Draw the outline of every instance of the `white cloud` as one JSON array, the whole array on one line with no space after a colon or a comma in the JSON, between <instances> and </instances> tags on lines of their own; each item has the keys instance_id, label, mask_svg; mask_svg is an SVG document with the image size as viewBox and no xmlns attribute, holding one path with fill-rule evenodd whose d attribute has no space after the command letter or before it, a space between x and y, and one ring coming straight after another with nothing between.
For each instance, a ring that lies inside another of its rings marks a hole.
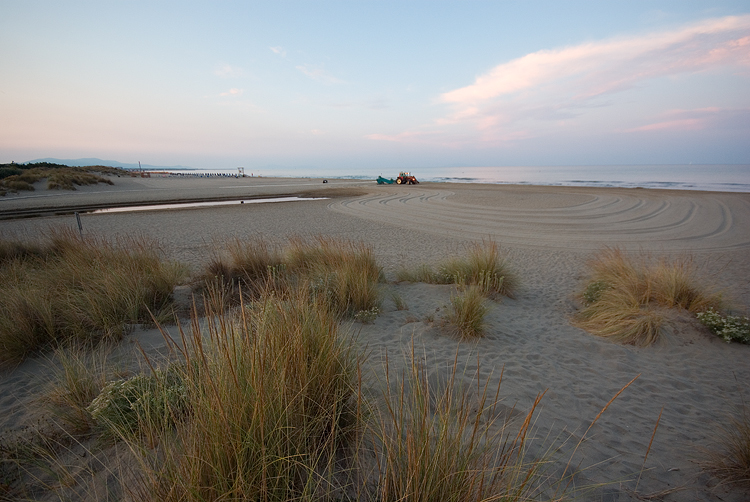
<instances>
[{"instance_id":1,"label":"white cloud","mask_svg":"<svg viewBox=\"0 0 750 502\"><path fill-rule=\"evenodd\" d=\"M243 76L245 73L243 69L239 67L234 66L224 63L220 63L214 71L214 74L222 78L231 78Z\"/></svg>"},{"instance_id":2,"label":"white cloud","mask_svg":"<svg viewBox=\"0 0 750 502\"><path fill-rule=\"evenodd\" d=\"M286 50L279 46L274 46L276 47L269 47L270 50L276 54L277 54L285 58L287 54Z\"/></svg>"},{"instance_id":3,"label":"white cloud","mask_svg":"<svg viewBox=\"0 0 750 502\"><path fill-rule=\"evenodd\" d=\"M244 92L244 89L232 88L225 92L221 93L220 92L220 96L225 97L237 97L241 96Z\"/></svg>"},{"instance_id":4,"label":"white cloud","mask_svg":"<svg viewBox=\"0 0 750 502\"><path fill-rule=\"evenodd\" d=\"M326 71L321 68L306 64L297 66L295 68L310 78L316 81L329 84L341 84L346 82L333 76L328 74Z\"/></svg>"}]
</instances>

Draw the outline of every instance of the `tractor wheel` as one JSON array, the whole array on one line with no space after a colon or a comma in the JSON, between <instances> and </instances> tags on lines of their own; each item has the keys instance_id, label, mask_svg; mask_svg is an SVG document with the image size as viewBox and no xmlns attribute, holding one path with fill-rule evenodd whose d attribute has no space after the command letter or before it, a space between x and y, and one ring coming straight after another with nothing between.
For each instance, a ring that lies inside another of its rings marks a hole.
<instances>
[{"instance_id":1,"label":"tractor wheel","mask_svg":"<svg viewBox=\"0 0 750 502\"><path fill-rule=\"evenodd\" d=\"M397 178L396 183L398 184L402 184L402 180L401 178Z\"/></svg>"}]
</instances>

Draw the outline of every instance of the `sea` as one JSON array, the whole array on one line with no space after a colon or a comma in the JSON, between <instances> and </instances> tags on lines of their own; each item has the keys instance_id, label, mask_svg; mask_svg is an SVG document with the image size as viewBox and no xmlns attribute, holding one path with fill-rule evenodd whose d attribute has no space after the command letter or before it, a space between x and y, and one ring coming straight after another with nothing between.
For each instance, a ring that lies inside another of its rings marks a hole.
<instances>
[{"instance_id":1,"label":"sea","mask_svg":"<svg viewBox=\"0 0 750 502\"><path fill-rule=\"evenodd\" d=\"M642 188L736 192L750 192L750 164L688 165L679 165L531 166L475 167L433 167L411 168L407 170L420 181L444 182L565 186ZM257 169L236 167L223 169L186 169L164 170L193 176L234 175L243 172L247 176L348 179L374 179L378 177L395 178L399 173L399 169L333 168L281 168Z\"/></svg>"}]
</instances>

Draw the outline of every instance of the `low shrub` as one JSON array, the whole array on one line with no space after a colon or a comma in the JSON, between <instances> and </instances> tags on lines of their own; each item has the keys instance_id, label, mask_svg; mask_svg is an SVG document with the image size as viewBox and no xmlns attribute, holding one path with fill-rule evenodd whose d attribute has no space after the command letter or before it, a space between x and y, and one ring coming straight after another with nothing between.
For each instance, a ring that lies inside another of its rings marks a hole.
<instances>
[{"instance_id":1,"label":"low shrub","mask_svg":"<svg viewBox=\"0 0 750 502\"><path fill-rule=\"evenodd\" d=\"M374 306L374 308L367 310L362 310L358 312L354 315L354 320L360 322L364 324L370 324L374 322L380 312L378 308Z\"/></svg>"},{"instance_id":2,"label":"low shrub","mask_svg":"<svg viewBox=\"0 0 750 502\"><path fill-rule=\"evenodd\" d=\"M750 344L750 320L745 316L725 315L711 308L706 311L697 313L696 316L700 322L711 330L715 334L727 342L737 342L746 344Z\"/></svg>"},{"instance_id":3,"label":"low shrub","mask_svg":"<svg viewBox=\"0 0 750 502\"><path fill-rule=\"evenodd\" d=\"M157 370L151 375L140 374L127 379L122 379L109 382L101 390L97 397L92 400L86 410L106 437L117 439L130 437L136 434L148 435L154 443L153 436L173 426L188 413L190 401L184 379L184 371L177 365L164 370Z\"/></svg>"}]
</instances>

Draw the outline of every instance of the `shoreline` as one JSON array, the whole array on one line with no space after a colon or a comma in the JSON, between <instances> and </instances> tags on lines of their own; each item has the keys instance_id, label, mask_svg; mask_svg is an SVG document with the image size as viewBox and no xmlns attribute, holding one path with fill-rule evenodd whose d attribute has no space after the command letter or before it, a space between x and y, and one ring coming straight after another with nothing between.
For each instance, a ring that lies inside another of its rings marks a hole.
<instances>
[{"instance_id":1,"label":"shoreline","mask_svg":"<svg viewBox=\"0 0 750 502\"><path fill-rule=\"evenodd\" d=\"M114 181L115 186L97 185L77 187L76 191L58 190L47 190L44 181L35 183L35 192L9 193L0 198L0 220L51 215L58 213L85 212L98 209L145 205L203 202L294 196L340 198L376 193L390 189L413 190L424 189L456 191L476 190L502 192L524 191L541 194L550 193L604 193L637 196L640 191L654 196L698 197L711 196L721 197L725 196L750 197L750 192L731 192L699 190L632 187L549 185L467 182L439 182L427 181L408 187L396 185L377 185L375 180L357 180L337 178L205 177L193 177L167 176L151 178L107 176Z\"/></svg>"}]
</instances>

